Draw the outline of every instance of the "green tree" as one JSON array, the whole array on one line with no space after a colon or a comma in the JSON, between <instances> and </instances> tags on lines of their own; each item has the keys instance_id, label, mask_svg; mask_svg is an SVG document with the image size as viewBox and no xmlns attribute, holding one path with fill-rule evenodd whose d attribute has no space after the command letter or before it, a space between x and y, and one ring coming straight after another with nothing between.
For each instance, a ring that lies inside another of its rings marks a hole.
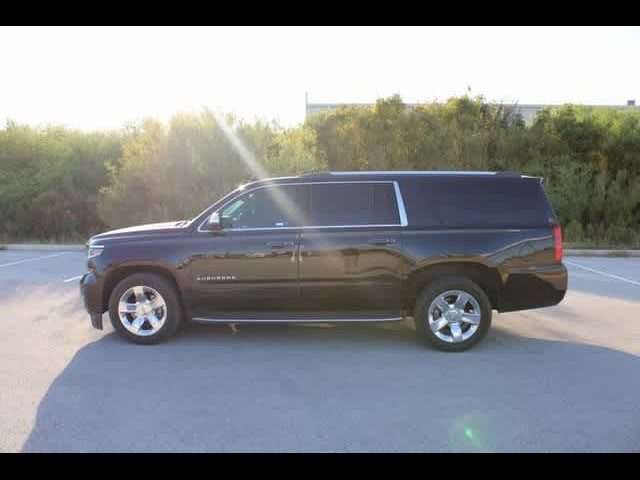
<instances>
[{"instance_id":1,"label":"green tree","mask_svg":"<svg viewBox=\"0 0 640 480\"><path fill-rule=\"evenodd\" d=\"M279 176L311 171L334 170L513 170L542 177L569 240L640 245L640 110L621 111L570 105L540 111L530 126L524 124L515 105L494 104L481 97L454 97L443 103L424 104L408 108L397 95L363 107L345 107L311 116L301 125L289 129L261 119L249 123L231 115L222 115L206 109L197 114L174 115L166 125L151 118L117 132L82 132L57 126L34 128L9 121L0 132L0 238L5 240L30 238L77 241L105 229L141 223L190 218L240 184L260 175Z\"/></svg>"}]
</instances>

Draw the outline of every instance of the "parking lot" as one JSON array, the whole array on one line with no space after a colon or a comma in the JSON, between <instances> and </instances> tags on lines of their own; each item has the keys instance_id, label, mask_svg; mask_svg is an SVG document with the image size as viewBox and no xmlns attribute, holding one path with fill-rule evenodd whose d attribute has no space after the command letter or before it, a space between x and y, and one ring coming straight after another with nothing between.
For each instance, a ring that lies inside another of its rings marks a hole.
<instances>
[{"instance_id":1,"label":"parking lot","mask_svg":"<svg viewBox=\"0 0 640 480\"><path fill-rule=\"evenodd\" d=\"M485 341L471 351L455 354L432 351L416 341L412 324L328 326L240 326L236 335L226 326L190 326L171 342L147 348L126 343L115 335L105 315L105 331L92 329L79 297L77 276L84 272L84 252L7 251L0 251L0 439L0 451L550 451L640 451L640 258L567 258L570 289L561 305L545 309L494 315L493 327Z\"/></svg>"}]
</instances>

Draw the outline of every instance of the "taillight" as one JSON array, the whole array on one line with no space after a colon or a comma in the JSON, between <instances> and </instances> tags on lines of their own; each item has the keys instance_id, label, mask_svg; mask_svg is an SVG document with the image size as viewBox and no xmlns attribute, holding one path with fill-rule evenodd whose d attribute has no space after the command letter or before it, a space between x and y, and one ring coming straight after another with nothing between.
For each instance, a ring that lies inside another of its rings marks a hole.
<instances>
[{"instance_id":1,"label":"taillight","mask_svg":"<svg viewBox=\"0 0 640 480\"><path fill-rule=\"evenodd\" d=\"M563 255L563 250L562 233L560 224L553 227L553 234L555 249L555 261L559 263L562 261Z\"/></svg>"}]
</instances>

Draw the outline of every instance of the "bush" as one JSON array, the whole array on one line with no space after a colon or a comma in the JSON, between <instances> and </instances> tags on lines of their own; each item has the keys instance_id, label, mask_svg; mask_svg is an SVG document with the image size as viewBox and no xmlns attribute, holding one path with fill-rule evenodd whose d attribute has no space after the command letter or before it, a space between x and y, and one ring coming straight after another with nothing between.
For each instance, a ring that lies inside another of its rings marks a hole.
<instances>
[{"instance_id":1,"label":"bush","mask_svg":"<svg viewBox=\"0 0 640 480\"><path fill-rule=\"evenodd\" d=\"M638 244L640 227L640 111L568 106L540 111L530 126L524 125L514 105L493 105L482 98L456 97L443 104L425 104L408 109L397 95L367 107L344 107L310 117L299 127L283 128L274 123L259 121L247 123L231 115L224 116L205 109L200 114L176 115L166 125L150 119L117 132L80 132L59 127L37 129L9 122L0 132L0 220L4 230L0 234L3 239L31 238L81 240L106 228L142 223L192 217L229 190L254 177L265 175L283 175L322 170L409 170L515 170L545 178L545 186L569 241Z\"/></svg>"},{"instance_id":2,"label":"bush","mask_svg":"<svg viewBox=\"0 0 640 480\"><path fill-rule=\"evenodd\" d=\"M572 219L565 228L563 232L563 238L568 242L580 242L584 241L584 235L582 225L576 219Z\"/></svg>"}]
</instances>

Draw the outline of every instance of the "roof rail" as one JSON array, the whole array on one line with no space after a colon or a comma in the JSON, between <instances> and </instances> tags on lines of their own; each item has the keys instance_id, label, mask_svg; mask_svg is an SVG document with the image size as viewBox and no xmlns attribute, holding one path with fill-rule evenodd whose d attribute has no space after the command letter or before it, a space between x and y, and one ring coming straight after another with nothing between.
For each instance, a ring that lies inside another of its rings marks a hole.
<instances>
[{"instance_id":1,"label":"roof rail","mask_svg":"<svg viewBox=\"0 0 640 480\"><path fill-rule=\"evenodd\" d=\"M519 172L515 171L500 171L495 173L497 174L495 175L502 177L521 177L521 175Z\"/></svg>"},{"instance_id":2,"label":"roof rail","mask_svg":"<svg viewBox=\"0 0 640 480\"><path fill-rule=\"evenodd\" d=\"M522 176L519 172L515 171L446 171L442 170L424 171L416 170L414 171L331 171L307 172L300 174L301 177L324 176L337 176L360 175L366 176L383 175L431 175L436 176L440 175L481 176L492 176L504 178L521 178Z\"/></svg>"},{"instance_id":3,"label":"roof rail","mask_svg":"<svg viewBox=\"0 0 640 480\"><path fill-rule=\"evenodd\" d=\"M414 170L416 171L339 171L315 172L303 175L311 175L315 174L320 175L398 175L474 175L499 176L506 176L511 177L520 176L520 173L511 171L446 171L442 170L424 171Z\"/></svg>"}]
</instances>

